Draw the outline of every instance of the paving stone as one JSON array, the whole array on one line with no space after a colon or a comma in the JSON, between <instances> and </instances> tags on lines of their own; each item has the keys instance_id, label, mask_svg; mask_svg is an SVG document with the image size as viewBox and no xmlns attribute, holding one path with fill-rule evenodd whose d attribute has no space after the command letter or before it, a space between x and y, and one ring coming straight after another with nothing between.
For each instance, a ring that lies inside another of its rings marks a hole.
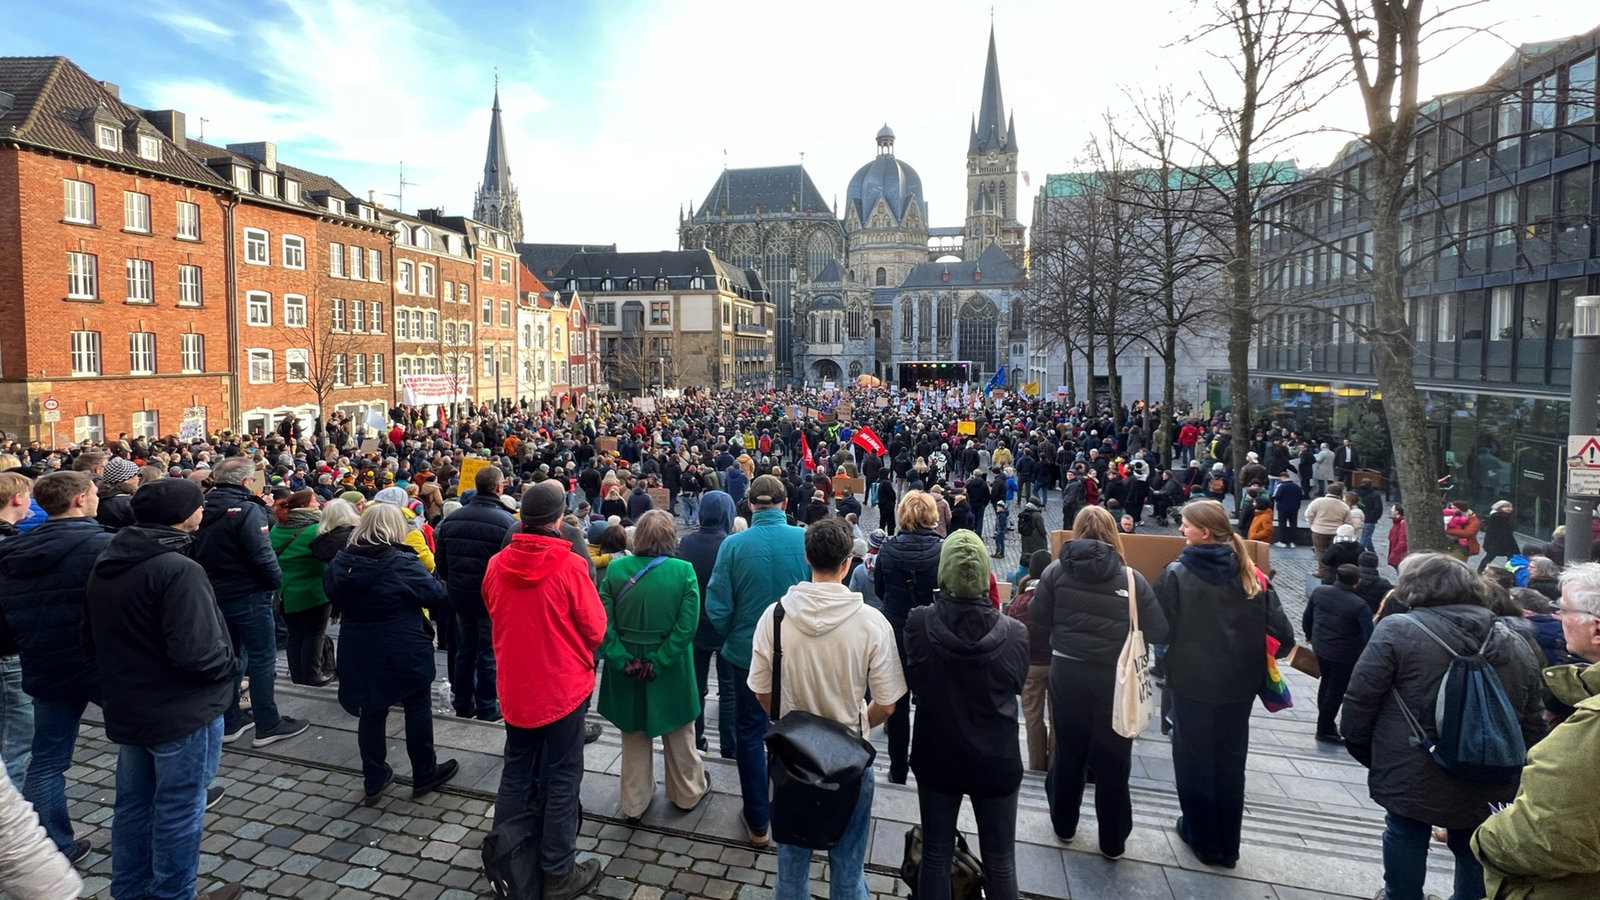
<instances>
[{"instance_id":1,"label":"paving stone","mask_svg":"<svg viewBox=\"0 0 1600 900\"><path fill-rule=\"evenodd\" d=\"M707 881L707 876L690 872L676 874L670 883L671 887L689 894L698 894L705 888Z\"/></svg>"},{"instance_id":2,"label":"paving stone","mask_svg":"<svg viewBox=\"0 0 1600 900\"><path fill-rule=\"evenodd\" d=\"M719 860L731 867L750 867L754 866L756 856L755 852L750 849L731 847L721 849Z\"/></svg>"},{"instance_id":3,"label":"paving stone","mask_svg":"<svg viewBox=\"0 0 1600 900\"><path fill-rule=\"evenodd\" d=\"M278 870L295 875L308 875L322 860L318 857L305 854L295 854L278 866Z\"/></svg>"},{"instance_id":4,"label":"paving stone","mask_svg":"<svg viewBox=\"0 0 1600 900\"><path fill-rule=\"evenodd\" d=\"M718 862L714 862L707 860L697 860L691 867L691 871L713 878L722 878L725 874L727 870L726 866Z\"/></svg>"},{"instance_id":5,"label":"paving stone","mask_svg":"<svg viewBox=\"0 0 1600 900\"><path fill-rule=\"evenodd\" d=\"M217 880L225 882L240 882L255 869L251 864L243 860L233 859L225 862L212 873Z\"/></svg>"},{"instance_id":6,"label":"paving stone","mask_svg":"<svg viewBox=\"0 0 1600 900\"><path fill-rule=\"evenodd\" d=\"M258 839L274 829L270 826L261 822L248 822L233 831L235 837L243 839Z\"/></svg>"},{"instance_id":7,"label":"paving stone","mask_svg":"<svg viewBox=\"0 0 1600 900\"><path fill-rule=\"evenodd\" d=\"M110 884L110 878L101 876L83 877L83 897L94 897L108 891Z\"/></svg>"},{"instance_id":8,"label":"paving stone","mask_svg":"<svg viewBox=\"0 0 1600 900\"><path fill-rule=\"evenodd\" d=\"M438 882L445 874L451 870L450 866L442 862L433 860L422 860L410 871L409 876L412 880L420 882Z\"/></svg>"},{"instance_id":9,"label":"paving stone","mask_svg":"<svg viewBox=\"0 0 1600 900\"><path fill-rule=\"evenodd\" d=\"M252 861L256 866L264 868L276 868L294 855L289 849L275 847L267 847L253 857Z\"/></svg>"},{"instance_id":10,"label":"paving stone","mask_svg":"<svg viewBox=\"0 0 1600 900\"><path fill-rule=\"evenodd\" d=\"M382 877L381 873L374 869L360 868L347 871L344 876L338 879L337 883L342 886L359 888L364 889L372 886Z\"/></svg>"},{"instance_id":11,"label":"paving stone","mask_svg":"<svg viewBox=\"0 0 1600 900\"><path fill-rule=\"evenodd\" d=\"M272 846L285 847L291 846L305 836L302 832L286 827L277 827L266 833L262 838L262 842Z\"/></svg>"},{"instance_id":12,"label":"paving stone","mask_svg":"<svg viewBox=\"0 0 1600 900\"><path fill-rule=\"evenodd\" d=\"M348 837L360 828L359 824L344 819L334 819L323 828L322 832L337 839Z\"/></svg>"},{"instance_id":13,"label":"paving stone","mask_svg":"<svg viewBox=\"0 0 1600 900\"><path fill-rule=\"evenodd\" d=\"M388 851L374 847L365 847L360 849L349 858L350 865L366 867L376 866L391 856Z\"/></svg>"},{"instance_id":14,"label":"paving stone","mask_svg":"<svg viewBox=\"0 0 1600 900\"><path fill-rule=\"evenodd\" d=\"M206 875L213 871L222 864L222 859L214 854L203 852L199 855L197 872L202 875ZM92 896L86 893L85 896Z\"/></svg>"},{"instance_id":15,"label":"paving stone","mask_svg":"<svg viewBox=\"0 0 1600 900\"><path fill-rule=\"evenodd\" d=\"M633 896L633 900L662 900L664 893L662 889L658 887L650 885L641 885L635 889Z\"/></svg>"},{"instance_id":16,"label":"paving stone","mask_svg":"<svg viewBox=\"0 0 1600 900\"><path fill-rule=\"evenodd\" d=\"M335 883L328 881L312 881L302 888L296 900L329 900L339 889Z\"/></svg>"},{"instance_id":17,"label":"paving stone","mask_svg":"<svg viewBox=\"0 0 1600 900\"><path fill-rule=\"evenodd\" d=\"M726 879L746 885L760 885L764 883L763 873L753 868L739 867L730 867L726 873ZM741 896L741 900L749 900L749 899Z\"/></svg>"},{"instance_id":18,"label":"paving stone","mask_svg":"<svg viewBox=\"0 0 1600 900\"><path fill-rule=\"evenodd\" d=\"M744 885L739 890L737 896L739 900L773 900L773 891L768 887L759 887L751 885Z\"/></svg>"},{"instance_id":19,"label":"paving stone","mask_svg":"<svg viewBox=\"0 0 1600 900\"><path fill-rule=\"evenodd\" d=\"M441 894L437 900L478 900L476 895L468 891L456 889L448 889Z\"/></svg>"},{"instance_id":20,"label":"paving stone","mask_svg":"<svg viewBox=\"0 0 1600 900\"><path fill-rule=\"evenodd\" d=\"M718 879L709 881L704 888L704 895L714 900L732 900L740 886L736 883Z\"/></svg>"},{"instance_id":21,"label":"paving stone","mask_svg":"<svg viewBox=\"0 0 1600 900\"><path fill-rule=\"evenodd\" d=\"M459 842L470 834L470 830L462 825L450 824L440 826L432 832L431 838L435 841L454 842Z\"/></svg>"},{"instance_id":22,"label":"paving stone","mask_svg":"<svg viewBox=\"0 0 1600 900\"><path fill-rule=\"evenodd\" d=\"M637 879L645 864L637 860L625 858L616 858L611 861L609 865L605 867L605 873L609 876L627 879Z\"/></svg>"},{"instance_id":23,"label":"paving stone","mask_svg":"<svg viewBox=\"0 0 1600 900\"><path fill-rule=\"evenodd\" d=\"M349 871L350 867L346 863L329 860L323 860L313 867L309 875L320 880L332 882L336 881Z\"/></svg>"},{"instance_id":24,"label":"paving stone","mask_svg":"<svg viewBox=\"0 0 1600 900\"><path fill-rule=\"evenodd\" d=\"M303 876L294 874L282 874L268 885L267 890L271 894L289 897L301 897L311 882Z\"/></svg>"},{"instance_id":25,"label":"paving stone","mask_svg":"<svg viewBox=\"0 0 1600 900\"><path fill-rule=\"evenodd\" d=\"M307 834L290 846L294 851L306 853L319 853L334 843L334 839L325 835L315 834Z\"/></svg>"},{"instance_id":26,"label":"paving stone","mask_svg":"<svg viewBox=\"0 0 1600 900\"><path fill-rule=\"evenodd\" d=\"M242 881L243 887L254 889L264 889L278 877L278 873L268 868L256 869Z\"/></svg>"},{"instance_id":27,"label":"paving stone","mask_svg":"<svg viewBox=\"0 0 1600 900\"><path fill-rule=\"evenodd\" d=\"M384 896L398 897L405 893L411 886L411 882L396 875L389 874L383 876L371 886L373 891Z\"/></svg>"},{"instance_id":28,"label":"paving stone","mask_svg":"<svg viewBox=\"0 0 1600 900\"><path fill-rule=\"evenodd\" d=\"M630 845L627 849L623 851L623 856L645 862L654 862L659 858L659 853L651 848L639 847Z\"/></svg>"},{"instance_id":29,"label":"paving stone","mask_svg":"<svg viewBox=\"0 0 1600 900\"><path fill-rule=\"evenodd\" d=\"M402 896L402 900L436 900L444 890L443 886L428 883L424 880L418 880L411 883L411 885Z\"/></svg>"},{"instance_id":30,"label":"paving stone","mask_svg":"<svg viewBox=\"0 0 1600 900\"><path fill-rule=\"evenodd\" d=\"M327 859L343 862L348 861L353 854L364 845L348 840L331 842L324 849L320 851L319 855Z\"/></svg>"},{"instance_id":31,"label":"paving stone","mask_svg":"<svg viewBox=\"0 0 1600 900\"><path fill-rule=\"evenodd\" d=\"M378 846L391 852L415 855L419 853L424 845L424 842L417 838L408 835L392 834L384 837L378 842Z\"/></svg>"},{"instance_id":32,"label":"paving stone","mask_svg":"<svg viewBox=\"0 0 1600 900\"><path fill-rule=\"evenodd\" d=\"M641 831L635 830L633 834L630 838L630 842L633 846L647 848L658 848L662 835L653 832Z\"/></svg>"},{"instance_id":33,"label":"paving stone","mask_svg":"<svg viewBox=\"0 0 1600 900\"><path fill-rule=\"evenodd\" d=\"M639 875L638 880L643 883L653 885L664 886L670 884L677 873L672 869L659 865L653 864L644 866Z\"/></svg>"},{"instance_id":34,"label":"paving stone","mask_svg":"<svg viewBox=\"0 0 1600 900\"><path fill-rule=\"evenodd\" d=\"M460 848L454 844L441 841L430 841L421 849L421 855L425 858L439 860L449 860L457 853Z\"/></svg>"},{"instance_id":35,"label":"paving stone","mask_svg":"<svg viewBox=\"0 0 1600 900\"><path fill-rule=\"evenodd\" d=\"M595 892L609 900L628 900L632 895L635 888L635 884L610 877L605 877L596 885Z\"/></svg>"}]
</instances>

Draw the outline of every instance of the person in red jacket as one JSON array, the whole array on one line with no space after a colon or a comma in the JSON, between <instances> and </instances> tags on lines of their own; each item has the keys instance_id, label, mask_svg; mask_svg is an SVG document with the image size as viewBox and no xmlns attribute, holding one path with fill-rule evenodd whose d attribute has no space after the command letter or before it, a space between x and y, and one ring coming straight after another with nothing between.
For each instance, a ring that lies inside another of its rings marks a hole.
<instances>
[{"instance_id":1,"label":"person in red jacket","mask_svg":"<svg viewBox=\"0 0 1600 900\"><path fill-rule=\"evenodd\" d=\"M560 534L566 494L556 480L544 480L525 492L521 506L522 533L490 560L481 587L491 624L499 700L506 727L506 745L494 821L496 827L529 810L541 816L540 851L545 900L569 900L592 889L601 876L597 859L576 863L576 840L580 817L579 792L584 769L585 716L595 685L595 654L606 632L606 615L585 561L573 553L571 541ZM544 791L537 790L541 765L548 771Z\"/></svg>"}]
</instances>

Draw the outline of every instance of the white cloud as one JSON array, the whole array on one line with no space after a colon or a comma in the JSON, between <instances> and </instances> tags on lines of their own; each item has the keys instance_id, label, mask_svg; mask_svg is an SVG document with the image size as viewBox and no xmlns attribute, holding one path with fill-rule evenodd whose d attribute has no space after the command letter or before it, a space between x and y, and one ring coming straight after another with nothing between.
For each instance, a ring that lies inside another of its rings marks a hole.
<instances>
[{"instance_id":1,"label":"white cloud","mask_svg":"<svg viewBox=\"0 0 1600 900\"><path fill-rule=\"evenodd\" d=\"M677 209L702 199L724 163L736 167L793 163L801 156L824 198L842 197L851 174L874 154L873 136L885 120L897 131L896 152L920 172L934 225L961 224L968 129L979 96L989 27L988 6L964 0L883 1L813 0L801 7L720 0L642 0L491 20L412 0L375 6L354 0L286 0L287 18L236 28L249 39L239 64L260 79L259 92L230 91L215 72L186 72L149 88L156 100L208 118L206 134L215 141L277 140L287 162L331 174L357 193L394 191L398 161L406 161L406 207L442 205L453 213L468 213L485 152L492 67L497 61L513 169L531 241L618 241L631 250L674 247ZM999 0L994 15L1005 101L1015 114L1028 201L1047 173L1071 170L1105 110L1127 111L1125 91L1188 90L1220 64L1181 40L1199 28L1207 8L1178 0L1125 0L1109 7L1044 0ZM1571 34L1595 24L1576 2L1545 0L1530 13L1526 0L1492 0L1467 14L1474 23L1508 19L1428 66L1423 87L1427 95L1481 84L1516 43ZM1317 110L1323 124L1346 131L1296 142L1290 149L1307 165L1322 165L1360 122L1360 109L1347 94Z\"/></svg>"},{"instance_id":2,"label":"white cloud","mask_svg":"<svg viewBox=\"0 0 1600 900\"><path fill-rule=\"evenodd\" d=\"M156 19L176 31L184 41L197 45L205 45L232 39L234 32L216 22L196 14L172 8L157 10L153 15Z\"/></svg>"}]
</instances>

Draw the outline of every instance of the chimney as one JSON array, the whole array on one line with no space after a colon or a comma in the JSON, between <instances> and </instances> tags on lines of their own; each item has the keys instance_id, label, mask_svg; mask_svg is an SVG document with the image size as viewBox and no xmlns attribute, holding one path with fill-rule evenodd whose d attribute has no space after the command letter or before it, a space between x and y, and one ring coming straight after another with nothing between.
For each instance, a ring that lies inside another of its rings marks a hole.
<instances>
[{"instance_id":1,"label":"chimney","mask_svg":"<svg viewBox=\"0 0 1600 900\"><path fill-rule=\"evenodd\" d=\"M117 84L107 81L99 81L100 86L114 98L120 100L120 89Z\"/></svg>"},{"instance_id":2,"label":"chimney","mask_svg":"<svg viewBox=\"0 0 1600 900\"><path fill-rule=\"evenodd\" d=\"M255 160L261 163L266 170L276 172L277 168L276 153L276 145L272 142L260 141L262 142L228 144L225 148L232 152Z\"/></svg>"},{"instance_id":3,"label":"chimney","mask_svg":"<svg viewBox=\"0 0 1600 900\"><path fill-rule=\"evenodd\" d=\"M169 109L165 110L145 111L145 117L176 145L181 148L186 148L186 115L181 111Z\"/></svg>"}]
</instances>

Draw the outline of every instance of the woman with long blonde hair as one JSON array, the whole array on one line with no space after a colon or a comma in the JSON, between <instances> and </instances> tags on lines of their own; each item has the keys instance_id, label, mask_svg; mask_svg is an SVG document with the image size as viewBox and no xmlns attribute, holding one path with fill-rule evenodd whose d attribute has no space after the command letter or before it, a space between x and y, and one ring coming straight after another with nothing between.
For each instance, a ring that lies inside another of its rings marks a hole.
<instances>
[{"instance_id":1,"label":"woman with long blonde hair","mask_svg":"<svg viewBox=\"0 0 1600 900\"><path fill-rule=\"evenodd\" d=\"M1182 506L1180 528L1187 545L1178 559L1168 565L1155 589L1169 626L1165 664L1168 690L1172 696L1172 748L1181 812L1176 831L1204 864L1233 868L1239 856L1251 709L1266 676L1266 637L1277 639L1283 656L1294 646L1294 632L1267 577L1257 569L1242 538L1235 532L1224 506L1213 500L1194 500Z\"/></svg>"}]
</instances>

